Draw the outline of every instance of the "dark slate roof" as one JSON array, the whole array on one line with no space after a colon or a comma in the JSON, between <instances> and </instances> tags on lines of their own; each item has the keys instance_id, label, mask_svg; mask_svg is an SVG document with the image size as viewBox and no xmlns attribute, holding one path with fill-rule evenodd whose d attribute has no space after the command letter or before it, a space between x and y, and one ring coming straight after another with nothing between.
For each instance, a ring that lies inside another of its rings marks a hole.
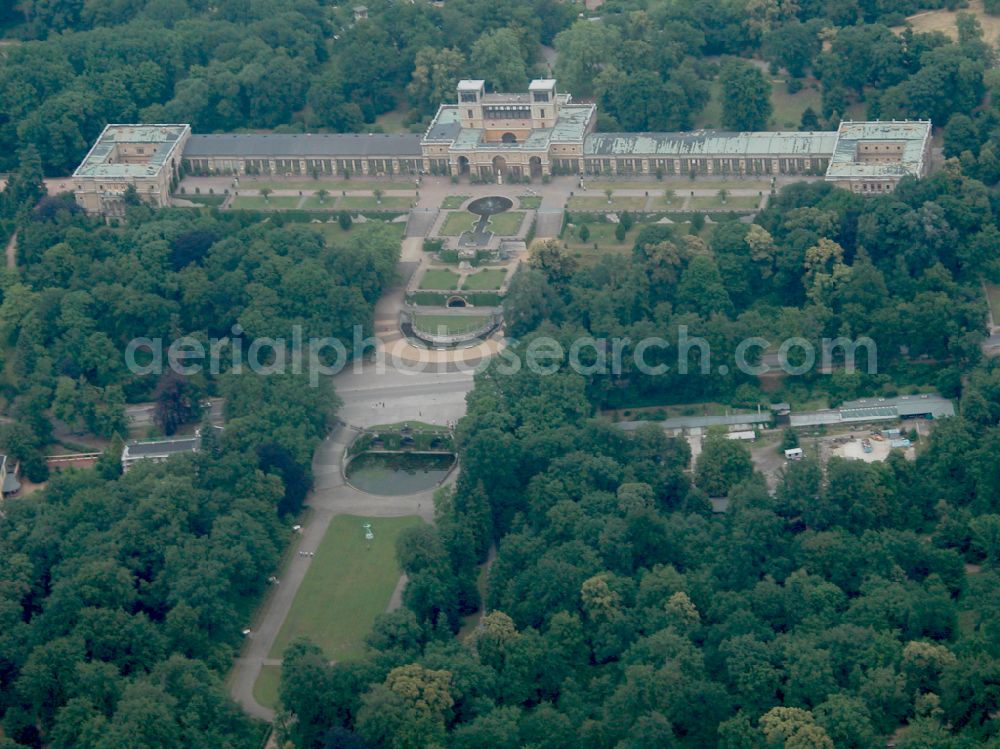
<instances>
[{"instance_id":1,"label":"dark slate roof","mask_svg":"<svg viewBox=\"0 0 1000 749\"><path fill-rule=\"evenodd\" d=\"M186 143L184 157L339 157L393 157L421 157L421 136L417 134L333 134L309 133L305 134L226 134L192 135Z\"/></svg>"},{"instance_id":2,"label":"dark slate roof","mask_svg":"<svg viewBox=\"0 0 1000 749\"><path fill-rule=\"evenodd\" d=\"M2 491L5 494L9 494L18 491L21 487L21 483L12 473L8 473L3 480Z\"/></svg>"},{"instance_id":3,"label":"dark slate roof","mask_svg":"<svg viewBox=\"0 0 1000 749\"><path fill-rule=\"evenodd\" d=\"M436 119L426 134L427 140L455 140L461 132L461 126L459 122L438 122Z\"/></svg>"}]
</instances>

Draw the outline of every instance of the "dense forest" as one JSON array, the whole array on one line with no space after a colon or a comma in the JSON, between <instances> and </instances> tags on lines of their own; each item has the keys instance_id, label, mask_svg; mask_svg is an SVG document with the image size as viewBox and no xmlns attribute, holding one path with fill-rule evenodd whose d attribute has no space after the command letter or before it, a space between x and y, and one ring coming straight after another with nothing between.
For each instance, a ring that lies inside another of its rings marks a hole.
<instances>
[{"instance_id":1,"label":"dense forest","mask_svg":"<svg viewBox=\"0 0 1000 749\"><path fill-rule=\"evenodd\" d=\"M19 43L0 46L0 171L13 170L20 148L34 144L47 174L69 174L107 122L188 122L198 132L262 129L372 130L377 116L400 109L406 122L419 131L441 101L450 100L460 77L483 77L493 89L522 90L531 76L556 74L563 90L598 101L601 129L686 130L709 100L709 84L718 78L724 90L723 119L713 125L739 130L764 127L771 112L770 86L760 69L739 60L752 54L789 73L789 92L799 91L810 74L822 89L822 111L807 110L802 125L806 130L833 124L855 103L874 117L929 117L943 125L954 112L969 113L985 92L992 51L981 42L971 16L963 21L958 44L941 34L895 34L888 28L915 11L943 6L938 0L729 0L611 0L602 7L600 23L575 17L578 5L551 0L451 0L441 5L371 0L367 20L355 23L351 7L310 0L226 0L213 4L198 0L8 0L0 5L0 22ZM556 61L552 70L538 45L553 47Z\"/></svg>"},{"instance_id":2,"label":"dense forest","mask_svg":"<svg viewBox=\"0 0 1000 749\"><path fill-rule=\"evenodd\" d=\"M121 474L113 445L93 472L58 475L32 501L5 506L0 533L0 748L258 747L261 733L226 697L221 682L245 623L287 542L287 521L310 488L310 458L338 402L298 377L136 375L121 365L134 337L239 337L287 336L291 328L349 339L354 324L371 328L373 306L398 261L399 243L383 225L368 222L332 246L308 227L211 210L151 210L132 199L123 227L87 219L67 198L45 197L42 174L67 174L109 121L184 121L200 132L248 129L357 131L394 111L417 130L462 77L482 76L493 89L521 89L532 75L553 73L564 91L597 100L603 130L690 128L717 85L723 96L722 128L761 128L771 115L766 67L787 71L789 92L816 81L823 105L802 115L802 129L834 126L848 109L879 117L930 117L943 128L944 168L923 181L904 180L894 194L865 199L823 184L789 185L752 224L722 223L699 235L660 225L642 231L631 254L582 265L556 242L543 246L512 285L505 312L515 352L537 336L675 337L681 326L711 342L713 357L729 360L743 337L870 337L878 343L879 373L805 374L767 395L797 401L894 393L899 383L931 385L960 401L960 417L939 425L914 461L793 463L770 493L743 446L710 434L691 474L688 447L650 426L628 434L594 415L622 403L713 400L748 407L762 400L758 382L736 371L716 376L499 373L500 361L480 373L458 432L461 478L437 499L437 524L405 532L396 553L409 578L403 609L378 619L364 659L330 666L315 645L300 640L285 655L280 732L299 749L493 747L868 749L904 726L898 749L961 749L998 745L1000 683L1000 366L981 357L985 317L981 280L1000 280L1000 117L992 53L972 16L961 16L958 38L889 30L913 12L962 3L923 0L608 0L598 22L578 18L579 5L549 0L368 1L369 19L356 23L349 5L295 0L0 0L0 109L0 171L12 172L0 197L0 240L18 228L19 272L0 272L3 401L17 423L0 425L0 443L33 480L47 475L40 448L52 438L52 416L69 429L111 436L121 429L126 401L157 399L164 428L199 420L202 395L225 395L227 428L200 453ZM455 638L460 622L483 606L486 616L470 640ZM713 516L708 496L728 495L729 513ZM476 577L495 546L484 597Z\"/></svg>"},{"instance_id":3,"label":"dense forest","mask_svg":"<svg viewBox=\"0 0 1000 749\"><path fill-rule=\"evenodd\" d=\"M52 747L58 749L206 746L257 749L262 732L231 700L221 684L243 629L288 540L288 526L276 510L308 469L312 451L324 434L336 401L328 394L294 378L227 377L223 384L230 419L224 436L196 454L161 464L145 463L118 477L116 459L103 460L96 471L61 473L28 502L9 503L0 524L0 712L4 712L0 747Z\"/></svg>"},{"instance_id":4,"label":"dense forest","mask_svg":"<svg viewBox=\"0 0 1000 749\"><path fill-rule=\"evenodd\" d=\"M315 229L203 209L154 212L134 198L122 228L81 216L71 198L39 198L38 163L29 154L4 193L19 221L19 271L3 275L0 333L9 359L2 394L17 422L0 426L0 442L32 481L47 477L41 448L52 439L53 415L66 426L113 438L95 471L55 475L29 502L5 503L0 521L0 746L86 748L209 746L256 749L261 732L227 697L221 683L243 629L288 541L288 516L298 511L312 482L310 463L317 443L326 435L338 401L330 389L311 386L307 373L263 376L228 365L253 341L265 336L289 339L298 325L304 337L338 335L350 351L355 324L371 331L374 302L394 275L399 253L398 236L378 221L354 227L345 240L329 246ZM203 451L162 465L141 464L122 476L119 461L126 400L155 399L164 430L199 419L202 399L207 393L225 396L225 433L205 432ZM204 342L226 336L221 373L180 377L172 372L134 373L125 367L127 343L134 338L163 338L164 346L184 335Z\"/></svg>"},{"instance_id":5,"label":"dense forest","mask_svg":"<svg viewBox=\"0 0 1000 749\"><path fill-rule=\"evenodd\" d=\"M191 336L208 347L212 340L230 339L222 350L222 369L259 336L290 340L297 325L304 340L334 335L350 348L355 324L371 332L373 306L385 284L393 277L400 249L397 235L383 222L360 223L335 246L325 243L322 234L303 224L281 226L280 220L261 223L255 215L176 209L155 213L135 199L124 229L83 216L71 198L43 198L38 161L29 146L4 193L12 205L36 205L12 211L19 217L19 272L5 271L1 281L0 331L12 375L0 385L10 413L19 420L2 442L38 481L45 462L37 460L37 448L51 439L50 411L72 431L86 431L106 438L123 432L125 403L152 399L171 407L158 420L168 434L181 423L199 420L201 400L217 386L204 376L178 377L170 370L148 374L127 369L125 353L132 339L161 340L163 350L181 336ZM307 453L297 448L297 457L308 465Z\"/></svg>"},{"instance_id":6,"label":"dense forest","mask_svg":"<svg viewBox=\"0 0 1000 749\"><path fill-rule=\"evenodd\" d=\"M502 356L479 374L457 434L462 469L456 485L438 496L436 525L407 531L396 546L399 562L409 576L402 610L381 616L369 638L366 659L329 666L319 648L303 639L286 653L280 694L288 712L284 732L300 749L447 746L459 749L581 746L590 748L861 749L881 745L900 728L899 749L958 749L995 745L1000 731L1000 632L997 628L1000 536L1000 362L980 358L985 313L978 280L997 271L997 228L988 190L952 162L930 179L904 181L893 195L863 199L824 184L788 186L753 225L720 223L705 241L659 225L642 233L631 258L607 256L583 268L556 243L546 244L516 281L506 305L522 351L541 333L567 341L580 335L644 337L687 326L726 353L743 335L869 335L878 342L880 366L896 366L959 396L961 416L938 424L913 463L897 455L877 464L834 458L823 468L814 458L788 464L771 492L743 444L710 432L692 471L687 441L668 438L652 423L631 434L594 415L624 388L688 402L701 398L762 399L754 383L721 377L581 374L563 362L557 374L505 371ZM839 372L785 384L788 389L829 390L831 399L892 392L892 378ZM462 619L483 603L485 617L466 641L455 637ZM482 602L475 582L493 544L497 549ZM729 496L729 512L715 516L707 497Z\"/></svg>"},{"instance_id":7,"label":"dense forest","mask_svg":"<svg viewBox=\"0 0 1000 749\"><path fill-rule=\"evenodd\" d=\"M877 372L869 373L863 360L855 373L813 371L784 381L784 390L771 397L801 403L814 391L826 392L834 404L882 389L893 396L893 381L932 383L952 397L958 394L960 373L980 361L986 310L980 278L1000 279L1000 239L988 189L981 182L963 175L956 159L940 171L925 180L904 180L894 194L869 200L823 183L798 183L785 188L751 224L724 222L713 227L706 240L670 225L648 225L639 234L631 257L607 254L591 265L583 265L558 242L549 242L533 256L530 269L517 275L505 301L508 332L517 339L540 328L567 343L578 335L629 339L622 361L631 365L636 345L645 338L660 335L676 345L682 327L711 344L713 377L700 377L701 363L692 358L691 376L677 372L677 348L645 354L648 363L672 365L670 372L647 374L630 367L619 377L599 372L587 378L588 398L597 404L722 400L735 406L752 407L763 400L755 379L732 368L726 376L713 373L720 362L732 363L738 342L756 335L775 343L794 337L806 339L820 353L823 339L869 337L877 344Z\"/></svg>"}]
</instances>

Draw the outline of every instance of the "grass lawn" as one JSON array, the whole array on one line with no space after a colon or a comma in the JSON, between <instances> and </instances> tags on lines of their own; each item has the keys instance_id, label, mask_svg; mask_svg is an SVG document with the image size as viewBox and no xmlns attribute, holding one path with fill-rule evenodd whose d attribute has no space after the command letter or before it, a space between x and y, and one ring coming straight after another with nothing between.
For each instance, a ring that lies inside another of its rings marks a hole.
<instances>
[{"instance_id":1,"label":"grass lawn","mask_svg":"<svg viewBox=\"0 0 1000 749\"><path fill-rule=\"evenodd\" d=\"M225 201L226 195L207 195L183 194L175 193L174 197L181 200L186 200L200 205L219 206Z\"/></svg>"},{"instance_id":2,"label":"grass lawn","mask_svg":"<svg viewBox=\"0 0 1000 749\"><path fill-rule=\"evenodd\" d=\"M722 129L722 115L721 84L717 79L709 82L709 88L710 98L704 109L695 117L695 128L709 128Z\"/></svg>"},{"instance_id":3,"label":"grass lawn","mask_svg":"<svg viewBox=\"0 0 1000 749\"><path fill-rule=\"evenodd\" d=\"M281 666L263 666L257 680L254 685L253 692L254 697L258 703L265 707L273 709L277 709L279 701L278 692L281 670Z\"/></svg>"},{"instance_id":4,"label":"grass lawn","mask_svg":"<svg viewBox=\"0 0 1000 749\"><path fill-rule=\"evenodd\" d=\"M465 277L462 286L462 290L496 290L500 288L507 276L507 269L486 269Z\"/></svg>"},{"instance_id":5,"label":"grass lawn","mask_svg":"<svg viewBox=\"0 0 1000 749\"><path fill-rule=\"evenodd\" d=\"M818 116L822 113L822 104L820 91L816 88L809 87L816 82L810 79L806 79L804 87L795 94L789 94L785 81L772 81L771 99L773 107L773 112L768 125L774 129L787 130L798 130L802 115L806 108L811 106Z\"/></svg>"},{"instance_id":6,"label":"grass lawn","mask_svg":"<svg viewBox=\"0 0 1000 749\"><path fill-rule=\"evenodd\" d=\"M614 190L623 189L642 190L651 192L663 189L670 184L665 181L634 181L628 178L623 178L619 181L613 181L603 180L595 181L589 178L585 178L584 183L588 191L592 192L597 191L603 193L604 190L609 188Z\"/></svg>"},{"instance_id":7,"label":"grass lawn","mask_svg":"<svg viewBox=\"0 0 1000 749\"><path fill-rule=\"evenodd\" d=\"M564 234L563 240L570 252L584 261L588 256L594 259L602 253L609 253L631 252L636 237L642 225L636 225L627 233L624 241L619 243L614 234L617 225L609 223L588 223L589 237L585 243L579 239L579 224L575 225ZM594 249L595 242L599 248Z\"/></svg>"},{"instance_id":8,"label":"grass lawn","mask_svg":"<svg viewBox=\"0 0 1000 749\"><path fill-rule=\"evenodd\" d=\"M983 0L970 0L967 8L958 8L952 11L942 9L917 13L907 18L907 22L915 31L926 33L936 31L944 33L953 39L957 39L957 30L956 21L958 13L970 13L976 16L983 28L985 41L994 45L1000 42L1000 17L985 14ZM902 33L904 27L893 27L893 32Z\"/></svg>"},{"instance_id":9,"label":"grass lawn","mask_svg":"<svg viewBox=\"0 0 1000 749\"><path fill-rule=\"evenodd\" d=\"M640 231L649 224L637 223L627 233L624 242L617 241L614 232L617 225L610 223L587 223L590 234L588 242L580 242L578 234L580 224L574 224L571 229L567 230L560 241L567 245L568 251L584 264L592 264L602 255L608 253L624 253L631 254L637 237ZM689 225L685 223L676 223L671 226L678 238L689 233L690 229ZM593 248L596 241L597 249Z\"/></svg>"},{"instance_id":10,"label":"grass lawn","mask_svg":"<svg viewBox=\"0 0 1000 749\"><path fill-rule=\"evenodd\" d=\"M409 178L398 175L392 178L363 177L347 180L341 178L299 179L288 179L258 178L256 182L250 177L240 177L240 185L241 189L259 189L263 188L289 190L316 191L320 189L326 189L332 194L338 194L342 191L350 191L371 190L376 188L387 189L415 189L415 178Z\"/></svg>"},{"instance_id":11,"label":"grass lawn","mask_svg":"<svg viewBox=\"0 0 1000 749\"><path fill-rule=\"evenodd\" d=\"M300 199L298 196L269 196L266 201L263 196L249 196L241 195L234 198L231 204L231 209L258 210L288 210L296 208Z\"/></svg>"},{"instance_id":12,"label":"grass lawn","mask_svg":"<svg viewBox=\"0 0 1000 749\"><path fill-rule=\"evenodd\" d=\"M399 430L405 426L413 430L422 431L447 433L451 431L449 427L442 425L431 424L419 421L407 421L388 424L384 424L368 427L367 431L380 431Z\"/></svg>"},{"instance_id":13,"label":"grass lawn","mask_svg":"<svg viewBox=\"0 0 1000 749\"><path fill-rule=\"evenodd\" d=\"M540 206L542 202L542 198L539 196L525 195L518 197L519 207L523 209L528 209L537 210Z\"/></svg>"},{"instance_id":14,"label":"grass lawn","mask_svg":"<svg viewBox=\"0 0 1000 749\"><path fill-rule=\"evenodd\" d=\"M456 290L458 286L459 275L447 269L428 269L421 280L419 289L446 290Z\"/></svg>"},{"instance_id":15,"label":"grass lawn","mask_svg":"<svg viewBox=\"0 0 1000 749\"><path fill-rule=\"evenodd\" d=\"M368 210L409 210L416 197L398 196L382 196L381 203L377 203L374 197L362 196L343 196L338 199L337 209Z\"/></svg>"},{"instance_id":16,"label":"grass lawn","mask_svg":"<svg viewBox=\"0 0 1000 749\"><path fill-rule=\"evenodd\" d=\"M808 106L812 106L817 113L821 113L821 97L819 91L809 87L810 81L806 81L804 88L794 95L788 93L786 83L782 80L772 82L772 91L771 96L773 111L768 128L784 130L798 129L802 113ZM696 118L695 124L696 128L722 129L722 99L721 84L717 79L709 83L710 99L707 105Z\"/></svg>"},{"instance_id":17,"label":"grass lawn","mask_svg":"<svg viewBox=\"0 0 1000 749\"><path fill-rule=\"evenodd\" d=\"M336 205L338 198L337 194L332 194L328 195L321 201L319 197L314 194L306 197L301 208L308 210L321 210L332 211L336 209Z\"/></svg>"},{"instance_id":18,"label":"grass lawn","mask_svg":"<svg viewBox=\"0 0 1000 749\"><path fill-rule=\"evenodd\" d=\"M379 127L386 133L410 133L409 126L403 123L410 111L406 108L398 108L378 116L374 124Z\"/></svg>"},{"instance_id":19,"label":"grass lawn","mask_svg":"<svg viewBox=\"0 0 1000 749\"><path fill-rule=\"evenodd\" d=\"M445 197L441 204L440 208L447 210L454 210L459 209L464 202L469 199L470 196L462 195L450 195Z\"/></svg>"},{"instance_id":20,"label":"grass lawn","mask_svg":"<svg viewBox=\"0 0 1000 749\"><path fill-rule=\"evenodd\" d=\"M438 335L444 329L444 335L459 335L480 328L488 322L488 316L453 315L442 314L438 315L414 315L414 322L419 330Z\"/></svg>"},{"instance_id":21,"label":"grass lawn","mask_svg":"<svg viewBox=\"0 0 1000 749\"><path fill-rule=\"evenodd\" d=\"M448 213L439 233L444 236L458 236L466 231L470 231L475 223L479 219L475 215L466 211L456 211Z\"/></svg>"},{"instance_id":22,"label":"grass lawn","mask_svg":"<svg viewBox=\"0 0 1000 749\"><path fill-rule=\"evenodd\" d=\"M610 203L605 195L599 196L572 196L567 203L567 210L573 211L604 212L614 212L623 210L636 211L644 211L646 198L641 196L613 196Z\"/></svg>"},{"instance_id":23,"label":"grass lawn","mask_svg":"<svg viewBox=\"0 0 1000 749\"><path fill-rule=\"evenodd\" d=\"M693 210L746 210L744 211L756 210L761 200L759 196L728 196L724 204L719 196L714 195L712 196L696 196L691 198L690 207Z\"/></svg>"},{"instance_id":24,"label":"grass lawn","mask_svg":"<svg viewBox=\"0 0 1000 749\"><path fill-rule=\"evenodd\" d=\"M350 515L340 515L333 519L319 547L272 648L269 657L280 658L291 641L298 636L309 636L332 661L358 658L364 651L363 639L370 629L377 615L384 612L401 574L395 558L395 540L404 528L419 525L422 521L416 516L371 519ZM370 521L376 539L369 544L365 539L361 525Z\"/></svg>"},{"instance_id":25,"label":"grass lawn","mask_svg":"<svg viewBox=\"0 0 1000 749\"><path fill-rule=\"evenodd\" d=\"M510 211L492 216L488 226L488 230L501 236L514 236L518 234L524 217L524 213L519 211Z\"/></svg>"}]
</instances>

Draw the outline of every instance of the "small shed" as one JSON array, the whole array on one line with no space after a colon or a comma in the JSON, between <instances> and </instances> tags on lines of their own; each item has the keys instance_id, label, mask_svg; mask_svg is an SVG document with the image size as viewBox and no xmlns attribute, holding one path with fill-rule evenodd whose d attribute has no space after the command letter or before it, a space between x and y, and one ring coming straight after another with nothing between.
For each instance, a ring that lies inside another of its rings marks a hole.
<instances>
[{"instance_id":1,"label":"small shed","mask_svg":"<svg viewBox=\"0 0 1000 749\"><path fill-rule=\"evenodd\" d=\"M804 453L802 448L797 447L795 448L785 449L784 452L785 458L788 460L798 460L804 458Z\"/></svg>"}]
</instances>

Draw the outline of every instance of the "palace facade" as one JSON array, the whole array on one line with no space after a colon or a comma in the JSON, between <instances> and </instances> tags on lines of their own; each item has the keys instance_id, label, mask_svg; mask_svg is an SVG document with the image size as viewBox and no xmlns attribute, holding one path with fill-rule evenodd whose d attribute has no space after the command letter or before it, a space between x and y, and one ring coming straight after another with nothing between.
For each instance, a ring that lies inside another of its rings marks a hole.
<instances>
[{"instance_id":1,"label":"palace facade","mask_svg":"<svg viewBox=\"0 0 1000 749\"><path fill-rule=\"evenodd\" d=\"M90 213L120 215L125 187L132 183L141 197L160 206L169 203L170 186L182 171L196 175L352 176L431 175L474 175L479 179L499 182L552 175L610 176L769 175L821 175L839 186L861 194L891 192L903 176L925 176L930 163L930 121L843 122L836 132L729 132L706 130L682 133L597 133L595 104L574 103L570 95L558 91L555 79L532 80L526 93L488 93L482 80L459 81L455 103L442 104L424 134L191 134L188 125L109 125L73 177L78 203Z\"/></svg>"}]
</instances>

